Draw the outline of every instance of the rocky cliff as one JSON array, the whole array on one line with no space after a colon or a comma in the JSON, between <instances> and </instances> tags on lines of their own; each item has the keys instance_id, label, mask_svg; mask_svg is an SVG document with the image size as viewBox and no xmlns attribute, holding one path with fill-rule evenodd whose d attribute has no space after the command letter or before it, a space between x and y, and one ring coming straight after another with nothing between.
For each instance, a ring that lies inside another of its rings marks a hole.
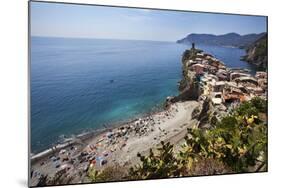
<instances>
[{"instance_id":1,"label":"rocky cliff","mask_svg":"<svg viewBox=\"0 0 281 188\"><path fill-rule=\"evenodd\" d=\"M267 34L264 35L253 43L248 47L246 48L246 52L247 54L242 59L263 69L267 69L268 64L267 43Z\"/></svg>"},{"instance_id":2,"label":"rocky cliff","mask_svg":"<svg viewBox=\"0 0 281 188\"><path fill-rule=\"evenodd\" d=\"M177 96L172 98L171 101L172 102L182 101L191 100L197 100L199 96L199 86L197 80L196 82L196 77L195 73L188 70L188 60L193 59L199 51L200 52L202 51L198 49L195 49L194 47L189 50L187 50L183 53L182 60L182 79L179 84L179 90L180 94Z\"/></svg>"}]
</instances>

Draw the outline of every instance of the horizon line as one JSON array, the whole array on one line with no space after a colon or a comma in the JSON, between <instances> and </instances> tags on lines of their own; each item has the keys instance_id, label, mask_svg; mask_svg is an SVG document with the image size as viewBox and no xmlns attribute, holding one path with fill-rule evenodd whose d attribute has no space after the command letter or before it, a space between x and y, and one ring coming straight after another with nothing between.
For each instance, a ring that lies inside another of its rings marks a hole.
<instances>
[{"instance_id":1,"label":"horizon line","mask_svg":"<svg viewBox=\"0 0 281 188\"><path fill-rule=\"evenodd\" d=\"M30 33L30 37L34 37L51 38L61 38L78 39L93 39L110 40L125 40L142 41L147 41L164 42L178 42L176 41L181 39L173 40L160 40L142 39L131 39L113 38L100 38L77 36L55 36L37 35L31 35ZM236 32L229 32L222 34L203 33L188 33L190 34L183 36L185 37L192 34L203 35L212 35L216 36L225 35L233 33L237 34L241 36L243 36L253 34L257 34L267 33L267 31L263 31L265 32L254 32L245 34L241 34Z\"/></svg>"},{"instance_id":2,"label":"horizon line","mask_svg":"<svg viewBox=\"0 0 281 188\"><path fill-rule=\"evenodd\" d=\"M130 39L114 38L101 38L87 37L71 36L65 36L67 37L61 36L51 36L35 35L30 35L30 37L35 37L50 38L60 38L75 39L93 39L108 40L127 40L142 41L147 41L162 42L177 42L173 40L167 41L167 40L165 41L147 39Z\"/></svg>"}]
</instances>

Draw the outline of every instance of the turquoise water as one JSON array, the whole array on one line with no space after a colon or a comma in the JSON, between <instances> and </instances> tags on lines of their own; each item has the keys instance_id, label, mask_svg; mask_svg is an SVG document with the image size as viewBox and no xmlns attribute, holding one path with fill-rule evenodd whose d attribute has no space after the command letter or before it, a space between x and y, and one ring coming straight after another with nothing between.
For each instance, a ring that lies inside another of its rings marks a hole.
<instances>
[{"instance_id":1,"label":"turquoise water","mask_svg":"<svg viewBox=\"0 0 281 188\"><path fill-rule=\"evenodd\" d=\"M62 135L67 137L88 130L102 128L104 124L108 125L140 116L161 106L167 96L178 95L177 83L181 78L181 55L186 48L191 46L168 42L140 41L88 39L49 38L43 37L31 37L31 146L32 152L39 152L57 143ZM241 55L244 55L244 50L238 49L220 47L204 46L199 46L200 48L213 54L224 61L229 66L250 68L248 64L239 60Z\"/></svg>"}]
</instances>

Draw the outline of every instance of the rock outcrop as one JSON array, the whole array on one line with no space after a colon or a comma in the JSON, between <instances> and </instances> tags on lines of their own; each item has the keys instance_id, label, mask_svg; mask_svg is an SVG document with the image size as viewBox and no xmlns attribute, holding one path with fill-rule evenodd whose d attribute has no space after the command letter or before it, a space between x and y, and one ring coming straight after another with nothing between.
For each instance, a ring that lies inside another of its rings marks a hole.
<instances>
[{"instance_id":1,"label":"rock outcrop","mask_svg":"<svg viewBox=\"0 0 281 188\"><path fill-rule=\"evenodd\" d=\"M267 34L266 34L260 38L248 47L246 48L246 52L247 54L242 58L243 60L255 65L259 68L263 69L267 69L268 63L267 44Z\"/></svg>"},{"instance_id":2,"label":"rock outcrop","mask_svg":"<svg viewBox=\"0 0 281 188\"><path fill-rule=\"evenodd\" d=\"M224 63L212 55L195 48L194 42L191 49L184 52L182 58L182 78L179 84L179 95L175 97L168 97L166 105L180 101L187 101L195 100L199 102L198 106L192 113L192 118L197 120L198 124L196 126L203 128L209 128L213 126L232 110L235 106L244 101L248 101L254 97L266 98L267 82L267 72L257 72L255 78L242 69L235 69L227 68ZM258 41L253 47L256 55L259 52L262 41Z\"/></svg>"},{"instance_id":3,"label":"rock outcrop","mask_svg":"<svg viewBox=\"0 0 281 188\"><path fill-rule=\"evenodd\" d=\"M183 54L182 59L182 79L179 84L179 90L180 94L177 96L170 99L170 101L174 103L174 102L190 100L197 100L199 96L199 87L196 76L194 73L195 72L190 72L188 69L188 60L192 59L197 53L201 52L201 50L195 49L194 44L193 46L190 50L186 50Z\"/></svg>"}]
</instances>

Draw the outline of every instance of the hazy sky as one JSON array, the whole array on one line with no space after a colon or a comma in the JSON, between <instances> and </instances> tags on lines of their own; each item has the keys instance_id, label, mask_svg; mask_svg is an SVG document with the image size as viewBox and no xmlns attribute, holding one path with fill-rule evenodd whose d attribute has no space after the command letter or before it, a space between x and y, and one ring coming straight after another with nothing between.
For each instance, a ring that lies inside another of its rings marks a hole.
<instances>
[{"instance_id":1,"label":"hazy sky","mask_svg":"<svg viewBox=\"0 0 281 188\"><path fill-rule=\"evenodd\" d=\"M95 6L60 4L49 3L31 2L31 36L73 37L94 38L129 39L167 41L175 41L182 38L191 33L223 34L231 32L235 32L241 34L258 33L266 31L266 17L254 16L248 16L202 13L171 11L150 10L144 9L118 8Z\"/></svg>"}]
</instances>

